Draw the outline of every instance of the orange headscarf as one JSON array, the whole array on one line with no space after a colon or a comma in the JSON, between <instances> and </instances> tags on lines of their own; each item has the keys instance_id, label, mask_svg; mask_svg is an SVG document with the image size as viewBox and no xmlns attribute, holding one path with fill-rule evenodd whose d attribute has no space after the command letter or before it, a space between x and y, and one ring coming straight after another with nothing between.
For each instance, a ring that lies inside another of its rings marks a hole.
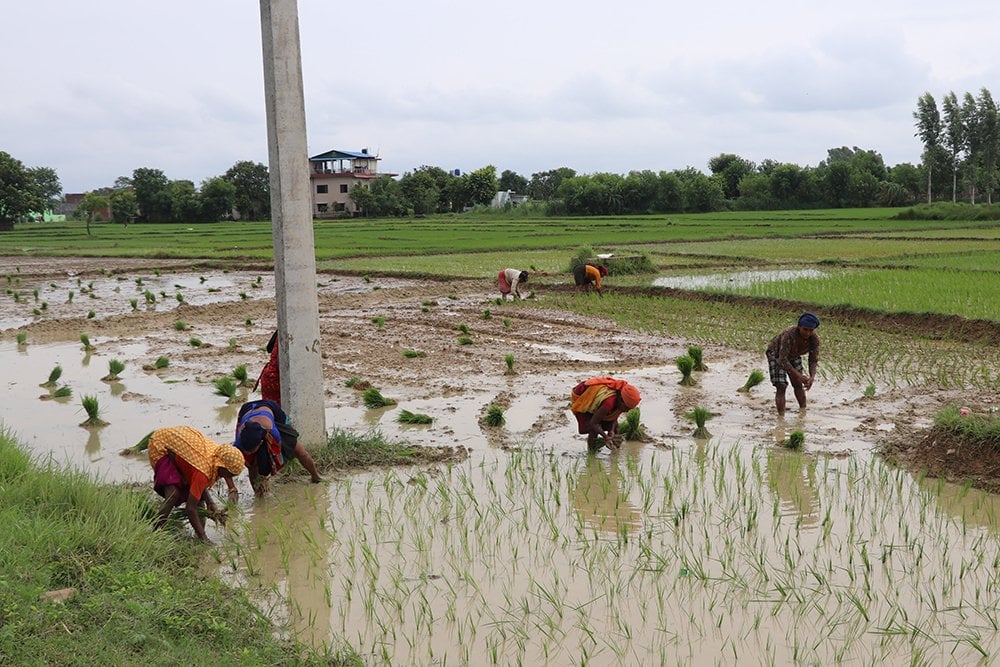
<instances>
[{"instance_id":1,"label":"orange headscarf","mask_svg":"<svg viewBox=\"0 0 1000 667\"><path fill-rule=\"evenodd\" d=\"M634 408L641 402L641 397L637 388L625 381L606 376L589 378L583 384L588 387L588 391L578 396L571 394L571 411L576 412L593 412L599 404L609 396L609 390L620 394L622 401L628 409ZM590 392L589 388L597 388L599 392Z\"/></svg>"},{"instance_id":2,"label":"orange headscarf","mask_svg":"<svg viewBox=\"0 0 1000 667\"><path fill-rule=\"evenodd\" d=\"M206 476L211 484L218 480L218 468L224 468L234 475L238 475L244 469L244 458L241 451L230 445L218 444L204 436L201 432L191 427L184 426L158 429L152 433L149 440L148 455L151 466L155 468L157 462L170 451Z\"/></svg>"}]
</instances>

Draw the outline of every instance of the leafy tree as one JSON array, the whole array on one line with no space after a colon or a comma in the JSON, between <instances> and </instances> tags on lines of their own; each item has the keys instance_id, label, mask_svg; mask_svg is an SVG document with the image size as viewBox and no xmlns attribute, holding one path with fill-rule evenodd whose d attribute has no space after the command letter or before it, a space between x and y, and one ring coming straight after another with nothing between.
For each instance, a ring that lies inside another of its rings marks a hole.
<instances>
[{"instance_id":1,"label":"leafy tree","mask_svg":"<svg viewBox=\"0 0 1000 667\"><path fill-rule=\"evenodd\" d=\"M129 188L114 189L109 197L111 212L111 222L119 223L126 227L135 220L138 211L136 198L134 192Z\"/></svg>"},{"instance_id":2,"label":"leafy tree","mask_svg":"<svg viewBox=\"0 0 1000 667\"><path fill-rule=\"evenodd\" d=\"M528 179L510 170L504 170L501 174L498 187L500 191L512 191L521 194L526 194L528 191Z\"/></svg>"},{"instance_id":3,"label":"leafy tree","mask_svg":"<svg viewBox=\"0 0 1000 667\"><path fill-rule=\"evenodd\" d=\"M771 194L770 175L763 173L752 173L744 175L738 184L739 196L736 202L738 208L745 210L770 210L778 208Z\"/></svg>"},{"instance_id":4,"label":"leafy tree","mask_svg":"<svg viewBox=\"0 0 1000 667\"><path fill-rule=\"evenodd\" d=\"M372 199L370 214L377 216L397 216L404 215L407 209L401 188L398 181L387 175L383 175L373 181L371 185Z\"/></svg>"},{"instance_id":5,"label":"leafy tree","mask_svg":"<svg viewBox=\"0 0 1000 667\"><path fill-rule=\"evenodd\" d=\"M443 194L444 199L448 202L449 210L453 212L460 212L464 210L466 206L471 205L471 196L469 190L469 182L466 174L460 177L452 177L446 182Z\"/></svg>"},{"instance_id":6,"label":"leafy tree","mask_svg":"<svg viewBox=\"0 0 1000 667\"><path fill-rule=\"evenodd\" d=\"M193 183L188 180L178 180L170 182L168 189L171 206L171 219L176 222L189 222L198 220L201 205L200 198Z\"/></svg>"},{"instance_id":7,"label":"leafy tree","mask_svg":"<svg viewBox=\"0 0 1000 667\"><path fill-rule=\"evenodd\" d=\"M29 171L21 162L5 152L0 151L0 230L7 231L12 230L15 222L19 222L27 218L30 213L39 209L40 202L33 188L33 182Z\"/></svg>"},{"instance_id":8,"label":"leafy tree","mask_svg":"<svg viewBox=\"0 0 1000 667\"><path fill-rule=\"evenodd\" d=\"M234 200L234 205L241 218L247 220L262 220L270 218L270 179L267 165L250 161L238 161L222 177L233 183L236 189Z\"/></svg>"},{"instance_id":9,"label":"leafy tree","mask_svg":"<svg viewBox=\"0 0 1000 667\"><path fill-rule=\"evenodd\" d=\"M998 120L998 109L988 89L984 87L976 100L976 104L980 138L980 150L979 161L981 169L982 185L986 192L988 205L992 205L992 195L997 183L997 172L998 153L1000 153L1000 120Z\"/></svg>"},{"instance_id":10,"label":"leafy tree","mask_svg":"<svg viewBox=\"0 0 1000 667\"><path fill-rule=\"evenodd\" d=\"M631 171L624 180L622 187L623 210L628 213L646 213L651 211L658 194L659 182L657 175L648 169L641 171Z\"/></svg>"},{"instance_id":11,"label":"leafy tree","mask_svg":"<svg viewBox=\"0 0 1000 667\"><path fill-rule=\"evenodd\" d=\"M437 183L433 175L425 170L404 174L399 183L402 193L409 207L417 214L421 215L435 212L437 208L440 194Z\"/></svg>"},{"instance_id":12,"label":"leafy tree","mask_svg":"<svg viewBox=\"0 0 1000 667\"><path fill-rule=\"evenodd\" d=\"M884 203L884 205L891 206L912 204L918 199L922 191L922 184L925 180L924 175L919 168L909 163L902 163L890 168L888 178L890 183L896 184L902 188L906 196L895 200L892 204Z\"/></svg>"},{"instance_id":13,"label":"leafy tree","mask_svg":"<svg viewBox=\"0 0 1000 667\"><path fill-rule=\"evenodd\" d=\"M693 212L708 212L722 209L722 203L725 197L722 186L718 178L707 176L698 172L695 176L682 180L682 191L685 210Z\"/></svg>"},{"instance_id":14,"label":"leafy tree","mask_svg":"<svg viewBox=\"0 0 1000 667\"><path fill-rule=\"evenodd\" d=\"M374 209L375 197L371 190L362 183L357 183L350 190L349 196L363 216L375 215Z\"/></svg>"},{"instance_id":15,"label":"leafy tree","mask_svg":"<svg viewBox=\"0 0 1000 667\"><path fill-rule=\"evenodd\" d=\"M234 205L236 187L232 182L222 177L207 178L201 185L200 192L200 213L203 220L218 221L231 213Z\"/></svg>"},{"instance_id":16,"label":"leafy tree","mask_svg":"<svg viewBox=\"0 0 1000 667\"><path fill-rule=\"evenodd\" d=\"M467 180L467 190L469 201L474 205L488 205L498 191L499 186L496 174L496 169L493 165L489 165L464 175L463 178Z\"/></svg>"},{"instance_id":17,"label":"leafy tree","mask_svg":"<svg viewBox=\"0 0 1000 667\"><path fill-rule=\"evenodd\" d=\"M721 179L726 199L736 199L739 195L739 181L746 175L754 171L755 165L751 162L734 154L721 154L709 160L708 165L713 175L717 176Z\"/></svg>"},{"instance_id":18,"label":"leafy tree","mask_svg":"<svg viewBox=\"0 0 1000 667\"><path fill-rule=\"evenodd\" d=\"M55 170L47 167L28 168L29 176L32 182L34 192L40 206L39 210L54 209L60 202L62 198L62 186Z\"/></svg>"},{"instance_id":19,"label":"leafy tree","mask_svg":"<svg viewBox=\"0 0 1000 667\"><path fill-rule=\"evenodd\" d=\"M841 207L846 206L849 196L849 186L851 169L848 163L844 161L837 161L826 166L823 172L823 186L826 202L833 207Z\"/></svg>"},{"instance_id":20,"label":"leafy tree","mask_svg":"<svg viewBox=\"0 0 1000 667\"><path fill-rule=\"evenodd\" d=\"M149 168L138 168L133 171L132 181L140 216L143 221L150 222L166 222L171 220L172 206L169 181L161 170Z\"/></svg>"},{"instance_id":21,"label":"leafy tree","mask_svg":"<svg viewBox=\"0 0 1000 667\"><path fill-rule=\"evenodd\" d=\"M85 216L87 236L91 235L90 225L95 219L99 217L99 212L108 209L110 204L110 198L95 191L92 191L85 194L77 208L80 213Z\"/></svg>"},{"instance_id":22,"label":"leafy tree","mask_svg":"<svg viewBox=\"0 0 1000 667\"><path fill-rule=\"evenodd\" d=\"M925 162L929 165L934 153L940 144L942 132L941 116L934 98L928 91L918 99L917 108L913 115L916 121L917 130L916 134L921 140L924 146ZM932 168L928 168L927 199L929 204L932 199L932 186L931 182Z\"/></svg>"},{"instance_id":23,"label":"leafy tree","mask_svg":"<svg viewBox=\"0 0 1000 667\"><path fill-rule=\"evenodd\" d=\"M958 175L960 168L962 154L966 147L966 130L962 120L961 106L954 92L950 92L942 98L943 125L942 142L948 156L952 174L952 201L957 202Z\"/></svg>"},{"instance_id":24,"label":"leafy tree","mask_svg":"<svg viewBox=\"0 0 1000 667\"><path fill-rule=\"evenodd\" d=\"M576 176L576 171L566 166L551 170L532 174L528 187L528 194L534 199L546 201L554 197L561 183L565 179Z\"/></svg>"},{"instance_id":25,"label":"leafy tree","mask_svg":"<svg viewBox=\"0 0 1000 667\"><path fill-rule=\"evenodd\" d=\"M680 212L683 208L683 198L680 179L675 173L671 172L662 171L657 174L657 193L652 205L653 210L659 212Z\"/></svg>"}]
</instances>

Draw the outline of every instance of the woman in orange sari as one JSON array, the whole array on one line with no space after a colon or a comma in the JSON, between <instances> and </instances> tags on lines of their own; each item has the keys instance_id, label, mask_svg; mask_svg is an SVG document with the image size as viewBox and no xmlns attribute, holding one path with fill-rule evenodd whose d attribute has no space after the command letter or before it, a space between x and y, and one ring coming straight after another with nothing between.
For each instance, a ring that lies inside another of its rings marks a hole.
<instances>
[{"instance_id":1,"label":"woman in orange sari","mask_svg":"<svg viewBox=\"0 0 1000 667\"><path fill-rule=\"evenodd\" d=\"M231 500L235 500L237 493L232 479L244 469L244 455L234 446L217 444L192 427L183 426L157 429L148 436L148 457L154 472L154 489L164 500L153 528L160 528L166 521L171 511L181 504L185 504L189 520L199 540L209 541L198 511L199 504L203 501L211 515L221 522L222 517L209 492L209 488L220 478L225 479L229 487Z\"/></svg>"},{"instance_id":2,"label":"woman in orange sari","mask_svg":"<svg viewBox=\"0 0 1000 667\"><path fill-rule=\"evenodd\" d=\"M610 377L594 377L580 383L571 391L570 400L571 404L570 408L577 420L579 433L588 435L588 451L595 452L601 449L596 439L600 436L609 448L616 449L620 446L621 438L617 433L618 419L621 414L637 406L641 400L638 389L627 382Z\"/></svg>"}]
</instances>

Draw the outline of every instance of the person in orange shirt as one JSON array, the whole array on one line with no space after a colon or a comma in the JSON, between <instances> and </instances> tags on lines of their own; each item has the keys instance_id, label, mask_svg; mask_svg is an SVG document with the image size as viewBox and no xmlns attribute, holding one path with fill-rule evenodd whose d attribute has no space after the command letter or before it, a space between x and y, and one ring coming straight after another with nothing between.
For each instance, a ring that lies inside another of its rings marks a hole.
<instances>
[{"instance_id":1,"label":"person in orange shirt","mask_svg":"<svg viewBox=\"0 0 1000 667\"><path fill-rule=\"evenodd\" d=\"M573 274L576 287L575 291L578 292L582 289L586 291L592 286L596 289L597 293L602 296L601 278L608 275L608 269L604 265L596 266L588 264L579 264L573 268Z\"/></svg>"},{"instance_id":2,"label":"person in orange shirt","mask_svg":"<svg viewBox=\"0 0 1000 667\"><path fill-rule=\"evenodd\" d=\"M221 523L224 522L224 515L220 513L211 496L209 489L218 479L224 478L230 486L230 499L235 501L237 494L231 480L245 468L243 454L234 446L215 443L193 427L182 426L156 429L148 437L148 458L154 473L154 489L164 500L154 525L154 529L162 528L173 508L185 503L190 524L199 539L209 542L198 509L203 501L211 516Z\"/></svg>"},{"instance_id":3,"label":"person in orange shirt","mask_svg":"<svg viewBox=\"0 0 1000 667\"><path fill-rule=\"evenodd\" d=\"M620 448L621 438L617 432L619 415L637 406L642 401L638 389L626 381L608 377L594 377L580 383L570 392L570 408L577 420L579 433L588 435L588 451L595 452L601 449L596 439L600 436L609 448L616 449Z\"/></svg>"}]
</instances>

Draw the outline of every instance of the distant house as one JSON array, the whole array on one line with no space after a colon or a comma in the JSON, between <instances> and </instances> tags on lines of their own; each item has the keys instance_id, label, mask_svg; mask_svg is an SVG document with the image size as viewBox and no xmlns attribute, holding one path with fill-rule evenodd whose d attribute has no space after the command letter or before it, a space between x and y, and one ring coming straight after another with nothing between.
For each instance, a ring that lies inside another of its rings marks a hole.
<instances>
[{"instance_id":1,"label":"distant house","mask_svg":"<svg viewBox=\"0 0 1000 667\"><path fill-rule=\"evenodd\" d=\"M352 216L360 212L350 197L350 190L358 184L370 189L372 181L381 176L395 176L396 174L379 174L377 166L380 157L368 153L366 148L358 152L332 150L309 158L311 168L310 174L313 202L313 215L318 218Z\"/></svg>"},{"instance_id":2,"label":"distant house","mask_svg":"<svg viewBox=\"0 0 1000 667\"><path fill-rule=\"evenodd\" d=\"M529 195L516 193L511 190L501 190L496 193L490 203L490 207L495 208L504 208L510 206L517 206L526 202L530 199Z\"/></svg>"}]
</instances>

